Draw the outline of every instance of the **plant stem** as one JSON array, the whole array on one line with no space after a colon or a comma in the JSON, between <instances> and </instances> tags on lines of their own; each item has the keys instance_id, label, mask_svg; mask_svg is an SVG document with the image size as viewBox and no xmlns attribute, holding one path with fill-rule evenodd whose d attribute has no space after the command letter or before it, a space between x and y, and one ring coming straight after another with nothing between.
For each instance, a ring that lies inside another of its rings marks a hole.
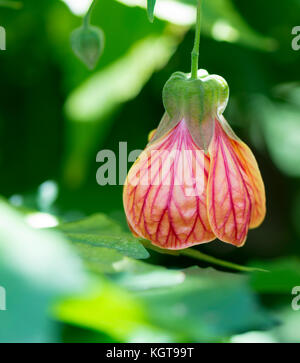
<instances>
[{"instance_id":1,"label":"plant stem","mask_svg":"<svg viewBox=\"0 0 300 363\"><path fill-rule=\"evenodd\" d=\"M149 241L145 240L139 240L144 246L145 248L153 250L159 253L172 255L175 256L181 256L179 255L190 257L200 261L202 261L210 263L230 269L245 272L256 272L254 271L263 272L270 272L260 268L244 266L233 263L216 258L212 256L207 255L203 253L198 250L191 248L180 250L172 250L162 249L156 246L152 245Z\"/></svg>"},{"instance_id":2,"label":"plant stem","mask_svg":"<svg viewBox=\"0 0 300 363\"><path fill-rule=\"evenodd\" d=\"M191 79L197 79L198 66L199 62L199 51L200 43L201 23L201 14L202 0L198 0L197 9L197 14L195 32L195 38L194 45L191 56Z\"/></svg>"},{"instance_id":3,"label":"plant stem","mask_svg":"<svg viewBox=\"0 0 300 363\"><path fill-rule=\"evenodd\" d=\"M92 11L96 2L96 0L93 0L85 16L84 17L83 23L85 28L90 24L90 19Z\"/></svg>"},{"instance_id":4,"label":"plant stem","mask_svg":"<svg viewBox=\"0 0 300 363\"><path fill-rule=\"evenodd\" d=\"M249 267L240 265L226 261L207 255L197 250L190 248L179 251L181 255L182 255L190 257L203 261L207 262L224 267L235 270L246 272L260 271L261 272L269 272L266 270L262 269L253 267Z\"/></svg>"}]
</instances>

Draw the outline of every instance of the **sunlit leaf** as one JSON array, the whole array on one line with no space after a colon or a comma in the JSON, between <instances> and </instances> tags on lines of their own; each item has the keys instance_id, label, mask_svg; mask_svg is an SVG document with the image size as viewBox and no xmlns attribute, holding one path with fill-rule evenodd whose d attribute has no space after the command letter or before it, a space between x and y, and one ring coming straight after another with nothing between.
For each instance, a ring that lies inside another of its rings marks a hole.
<instances>
[{"instance_id":1,"label":"sunlit leaf","mask_svg":"<svg viewBox=\"0 0 300 363\"><path fill-rule=\"evenodd\" d=\"M170 287L146 291L138 294L137 296L143 299L152 322L158 324L162 327L182 334L193 341L214 341L222 337L249 330L257 330L269 328L273 326L273 319L263 310L262 310L247 284L247 280L242 276L221 272L211 269L202 269L195 267L183 271L186 276L183 283Z\"/></svg>"},{"instance_id":2,"label":"sunlit leaf","mask_svg":"<svg viewBox=\"0 0 300 363\"><path fill-rule=\"evenodd\" d=\"M33 230L25 224L24 219L4 202L0 201L0 283L7 293L7 311L0 311L0 342L41 342L58 341L60 333L57 326L50 320L48 311L53 300L72 294L83 291L88 279L84 274L81 262L62 237L54 232Z\"/></svg>"},{"instance_id":3,"label":"sunlit leaf","mask_svg":"<svg viewBox=\"0 0 300 363\"><path fill-rule=\"evenodd\" d=\"M101 293L97 292L81 299L69 299L55 308L54 313L59 320L100 331L108 333L120 342L128 342L145 341L174 342L175 338L174 334L163 330L150 324L147 320L145 309L142 303L134 295L107 282L102 288Z\"/></svg>"},{"instance_id":4,"label":"sunlit leaf","mask_svg":"<svg viewBox=\"0 0 300 363\"><path fill-rule=\"evenodd\" d=\"M125 275L122 284L134 292L131 292L108 285L101 295L97 295L84 299L72 299L57 307L56 313L61 320L88 327L104 332L117 337L122 341L134 341L137 334L141 340L145 334L150 342L164 342L172 340L174 342L199 342L220 341L223 337L254 329L267 329L273 326L273 319L259 305L255 297L247 285L247 279L242 276L220 272L210 269L200 269L196 267L181 271L168 271L161 267L150 266L140 269L136 277ZM156 336L149 337L150 332L157 332ZM126 277L133 281L125 282Z\"/></svg>"},{"instance_id":5,"label":"sunlit leaf","mask_svg":"<svg viewBox=\"0 0 300 363\"><path fill-rule=\"evenodd\" d=\"M134 291L139 290L147 290L151 289L177 285L182 283L185 279L185 275L182 271L178 270L173 270L163 267L149 264L142 261L138 261L126 258L120 263L116 265L116 270L120 273L113 276L114 280L120 285Z\"/></svg>"},{"instance_id":6,"label":"sunlit leaf","mask_svg":"<svg viewBox=\"0 0 300 363\"><path fill-rule=\"evenodd\" d=\"M291 309L289 304L280 312L279 317L281 322L276 329L271 330L272 335L275 337L278 342L283 343L299 343L300 339L300 332L299 328L300 322L300 316L299 311L297 312Z\"/></svg>"}]
</instances>

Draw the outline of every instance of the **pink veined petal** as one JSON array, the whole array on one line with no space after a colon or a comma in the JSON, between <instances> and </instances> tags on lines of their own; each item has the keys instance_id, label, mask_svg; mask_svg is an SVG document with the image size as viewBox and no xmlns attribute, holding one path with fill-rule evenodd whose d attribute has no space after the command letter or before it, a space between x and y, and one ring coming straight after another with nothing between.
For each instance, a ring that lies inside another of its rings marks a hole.
<instances>
[{"instance_id":1,"label":"pink veined petal","mask_svg":"<svg viewBox=\"0 0 300 363\"><path fill-rule=\"evenodd\" d=\"M255 228L259 226L263 221L265 217L266 213L266 202L265 189L263 181L255 158L252 152L248 146L244 142L232 140L233 146L241 164L247 174L248 177L251 182L251 186L254 194L254 206L253 204L251 219L249 228Z\"/></svg>"},{"instance_id":2,"label":"pink veined petal","mask_svg":"<svg viewBox=\"0 0 300 363\"><path fill-rule=\"evenodd\" d=\"M147 148L133 166L128 175L123 194L124 207L130 227L140 236L163 248L172 249L182 249L193 245L211 241L215 238L208 221L206 199L209 163L209 157L194 144L184 121L181 121L174 129L169 132L165 138Z\"/></svg>"},{"instance_id":3,"label":"pink veined petal","mask_svg":"<svg viewBox=\"0 0 300 363\"><path fill-rule=\"evenodd\" d=\"M254 196L250 180L242 164L229 136L225 133L220 124L216 121L214 136L209 149L211 160L208 185L208 212L210 224L213 231L220 240L239 246L243 245L246 239L251 219L254 202Z\"/></svg>"}]
</instances>

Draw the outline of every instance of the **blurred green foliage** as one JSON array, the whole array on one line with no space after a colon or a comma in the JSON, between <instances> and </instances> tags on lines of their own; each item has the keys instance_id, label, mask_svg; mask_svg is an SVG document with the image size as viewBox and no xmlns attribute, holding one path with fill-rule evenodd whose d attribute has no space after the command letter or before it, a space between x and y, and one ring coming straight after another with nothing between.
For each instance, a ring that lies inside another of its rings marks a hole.
<instances>
[{"instance_id":1,"label":"blurred green foliage","mask_svg":"<svg viewBox=\"0 0 300 363\"><path fill-rule=\"evenodd\" d=\"M263 268L269 271L244 274L229 271L224 268L212 269L209 264L176 254L162 254L154 250L148 250L128 231L122 207L122 186L98 186L95 177L99 165L95 159L99 150L111 149L118 155L119 142L128 141L128 151L145 148L148 132L156 127L163 113L161 91L170 74L176 71L189 72L193 33L192 28L195 0L156 1L154 24L147 21L146 2L123 0L97 1L91 19L93 25L103 29L106 41L104 51L94 71L90 72L73 54L70 42L71 32L82 25L82 16L77 15L61 0L23 0L23 6L13 1L0 1L0 25L6 28L7 50L0 53L1 92L0 103L0 163L1 167L0 236L0 285L7 290L7 311L0 311L0 341L29 342L117 342L183 342L266 341L299 342L299 312L291 309L291 289L300 284L300 228L300 136L300 76L299 72L300 52L292 49L292 28L299 24L300 0L274 1L203 0L203 34L200 52L200 67L226 78L231 90L230 102L225 115L240 137L250 145L256 155L266 184L268 214L263 226L250 232L245 248L238 249L218 241L199 247L200 251L235 263Z\"/></svg>"}]
</instances>

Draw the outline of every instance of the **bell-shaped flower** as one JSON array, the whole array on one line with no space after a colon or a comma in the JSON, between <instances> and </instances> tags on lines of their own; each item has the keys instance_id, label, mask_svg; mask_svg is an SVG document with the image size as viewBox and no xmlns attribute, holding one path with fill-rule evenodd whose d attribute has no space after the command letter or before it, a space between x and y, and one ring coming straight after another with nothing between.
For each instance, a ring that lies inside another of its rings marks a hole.
<instances>
[{"instance_id":1,"label":"bell-shaped flower","mask_svg":"<svg viewBox=\"0 0 300 363\"><path fill-rule=\"evenodd\" d=\"M191 79L185 74L178 72L171 77L164 87L163 99L166 112L158 128L146 148L132 167L125 182L123 197L124 206L129 226L135 235L148 240L159 247L169 249L182 249L198 244L209 242L217 238L224 242L239 246L245 243L249 228L255 228L261 224L265 216L265 193L264 186L256 160L248 146L236 136L222 115L227 104L229 91L226 81L221 76L211 75L201 69L196 80Z\"/></svg>"}]
</instances>

